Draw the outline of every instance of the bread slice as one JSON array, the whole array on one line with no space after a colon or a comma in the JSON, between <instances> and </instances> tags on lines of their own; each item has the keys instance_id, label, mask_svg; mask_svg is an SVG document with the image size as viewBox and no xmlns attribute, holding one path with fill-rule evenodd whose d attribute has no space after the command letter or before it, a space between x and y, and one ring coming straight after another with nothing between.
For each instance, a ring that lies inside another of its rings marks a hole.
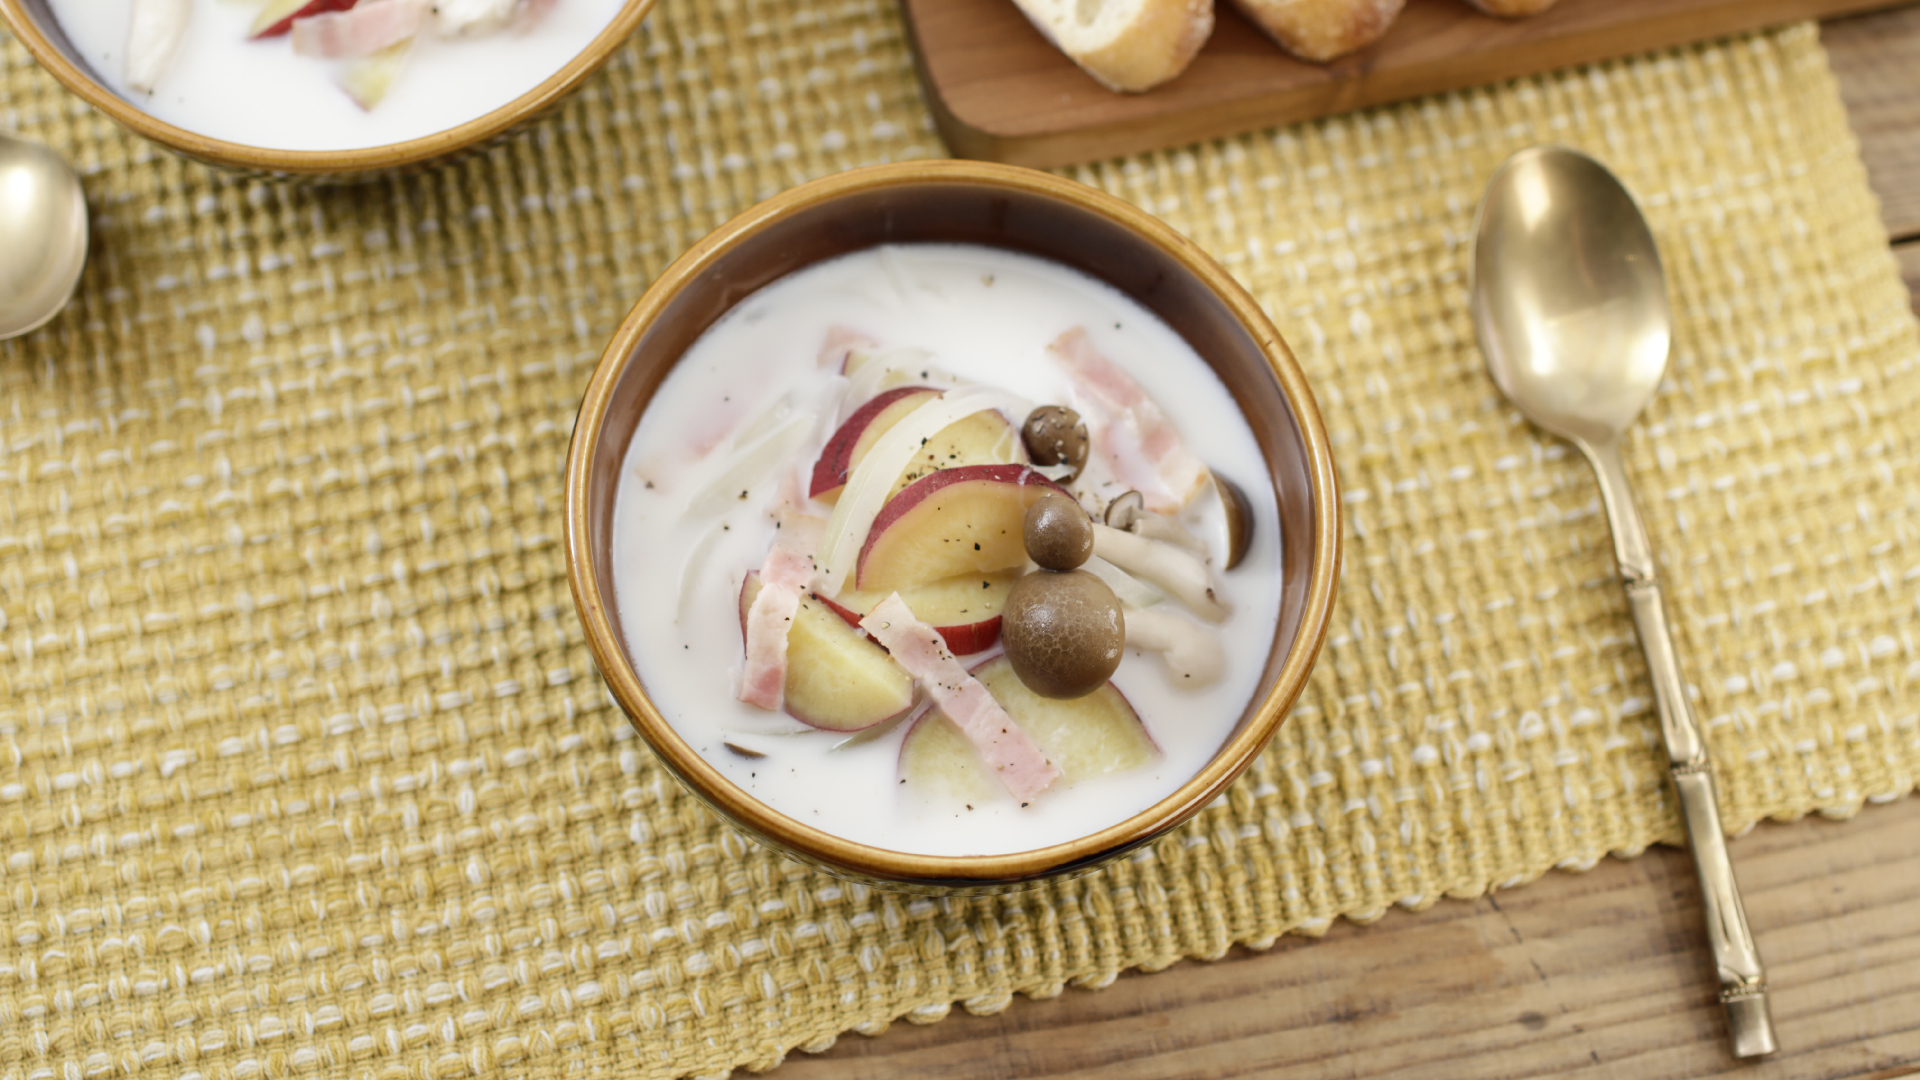
<instances>
[{"instance_id":1,"label":"bread slice","mask_svg":"<svg viewBox=\"0 0 1920 1080\"><path fill-rule=\"evenodd\" d=\"M1366 46L1384 34L1402 8L1404 0L1233 0L1237 8L1290 53L1303 59L1322 63Z\"/></svg>"},{"instance_id":2,"label":"bread slice","mask_svg":"<svg viewBox=\"0 0 1920 1080\"><path fill-rule=\"evenodd\" d=\"M1478 9L1488 14L1506 18L1515 18L1528 16L1540 13L1553 6L1555 0L1468 0Z\"/></svg>"},{"instance_id":3,"label":"bread slice","mask_svg":"<svg viewBox=\"0 0 1920 1080\"><path fill-rule=\"evenodd\" d=\"M1212 0L1014 0L1024 13L1050 40L1087 73L1112 90L1141 92L1171 79L1183 71L1210 35L1214 20Z\"/></svg>"}]
</instances>

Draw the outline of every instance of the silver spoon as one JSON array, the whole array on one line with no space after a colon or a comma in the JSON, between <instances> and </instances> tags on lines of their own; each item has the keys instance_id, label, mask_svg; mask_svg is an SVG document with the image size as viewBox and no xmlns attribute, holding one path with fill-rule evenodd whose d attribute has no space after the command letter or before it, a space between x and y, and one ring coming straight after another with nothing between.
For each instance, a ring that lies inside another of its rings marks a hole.
<instances>
[{"instance_id":1,"label":"silver spoon","mask_svg":"<svg viewBox=\"0 0 1920 1080\"><path fill-rule=\"evenodd\" d=\"M1672 776L1703 895L1707 926L1736 1057L1760 1056L1778 1049L1767 1002L1764 971L1739 898L1722 828L1705 738L1687 700L1649 541L1619 454L1618 437L1636 419L1664 375L1672 332L1664 276L1656 244L1632 197L1606 168L1579 152L1546 145L1514 154L1494 174L1476 216L1471 311L1489 371L1505 396L1536 425L1575 444L1595 468L1613 536L1615 552L1650 675Z\"/></svg>"},{"instance_id":2,"label":"silver spoon","mask_svg":"<svg viewBox=\"0 0 1920 1080\"><path fill-rule=\"evenodd\" d=\"M87 256L89 229L84 193L77 175L60 156L44 146L0 133L0 340L24 334L46 323L64 307L77 285Z\"/></svg>"}]
</instances>

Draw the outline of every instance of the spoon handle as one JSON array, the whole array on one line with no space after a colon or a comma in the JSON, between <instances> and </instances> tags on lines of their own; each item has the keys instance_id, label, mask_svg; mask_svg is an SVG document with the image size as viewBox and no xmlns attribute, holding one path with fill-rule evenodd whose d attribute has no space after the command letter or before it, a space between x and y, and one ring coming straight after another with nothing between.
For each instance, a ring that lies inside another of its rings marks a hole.
<instances>
[{"instance_id":1,"label":"spoon handle","mask_svg":"<svg viewBox=\"0 0 1920 1080\"><path fill-rule=\"evenodd\" d=\"M1746 919L1725 840L1705 737L1687 699L1649 540L1615 441L1581 445L1597 472L1624 585L1648 668L1674 786L1701 888L1709 939L1717 968L1735 1056L1748 1057L1770 1053L1778 1049L1768 1005L1764 968Z\"/></svg>"}]
</instances>

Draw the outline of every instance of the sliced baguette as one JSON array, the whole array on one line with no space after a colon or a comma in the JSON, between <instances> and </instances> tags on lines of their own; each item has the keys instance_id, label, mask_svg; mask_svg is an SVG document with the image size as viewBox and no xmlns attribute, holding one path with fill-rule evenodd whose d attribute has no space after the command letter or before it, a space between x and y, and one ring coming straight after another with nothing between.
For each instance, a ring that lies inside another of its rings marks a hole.
<instances>
[{"instance_id":1,"label":"sliced baguette","mask_svg":"<svg viewBox=\"0 0 1920 1080\"><path fill-rule=\"evenodd\" d=\"M1112 90L1141 92L1174 78L1184 70L1211 33L1214 21L1212 0L1014 0L1031 22L1084 71Z\"/></svg>"},{"instance_id":2,"label":"sliced baguette","mask_svg":"<svg viewBox=\"0 0 1920 1080\"><path fill-rule=\"evenodd\" d=\"M1308 61L1325 62L1369 45L1385 33L1401 9L1405 0L1233 0L1236 6L1288 52Z\"/></svg>"}]
</instances>

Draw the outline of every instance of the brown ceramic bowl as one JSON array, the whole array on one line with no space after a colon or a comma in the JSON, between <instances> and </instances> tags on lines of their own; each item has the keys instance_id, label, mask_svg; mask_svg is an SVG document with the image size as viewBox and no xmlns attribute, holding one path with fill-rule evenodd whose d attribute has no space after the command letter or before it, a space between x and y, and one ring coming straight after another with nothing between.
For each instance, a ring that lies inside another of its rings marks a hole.
<instances>
[{"instance_id":1,"label":"brown ceramic bowl","mask_svg":"<svg viewBox=\"0 0 1920 1080\"><path fill-rule=\"evenodd\" d=\"M101 81L71 44L51 12L47 0L0 0L0 16L43 68L74 93L130 131L202 163L249 173L327 181L361 180L408 171L490 143L552 109L611 57L638 27L656 0L627 0L608 25L569 63L525 94L503 106L450 129L419 138L381 146L333 151L293 151L258 147L209 138L156 119Z\"/></svg>"},{"instance_id":2,"label":"brown ceramic bowl","mask_svg":"<svg viewBox=\"0 0 1920 1080\"><path fill-rule=\"evenodd\" d=\"M701 799L761 842L832 872L885 887L915 890L1000 890L1028 886L1043 878L1085 870L1158 838L1216 799L1264 747L1305 685L1327 628L1341 553L1334 470L1317 405L1295 360L1256 302L1207 254L1147 212L1086 186L1042 172L973 162L945 161L878 166L814 181L762 203L718 229L672 264L636 304L604 353L584 396L567 463L566 541L570 583L589 646L616 699L666 766ZM793 271L842 254L890 242L958 242L1000 247L1055 260L1109 283L1161 316L1216 370L1250 421L1276 495L1280 518L1283 583L1278 624L1257 695L1207 766L1168 797L1121 823L1068 843L1004 855L949 857L908 854L847 841L776 812L738 787L700 756L657 712L633 667L612 604L611 538L616 484L628 443L649 400L672 366L709 326L752 292Z\"/></svg>"}]
</instances>

